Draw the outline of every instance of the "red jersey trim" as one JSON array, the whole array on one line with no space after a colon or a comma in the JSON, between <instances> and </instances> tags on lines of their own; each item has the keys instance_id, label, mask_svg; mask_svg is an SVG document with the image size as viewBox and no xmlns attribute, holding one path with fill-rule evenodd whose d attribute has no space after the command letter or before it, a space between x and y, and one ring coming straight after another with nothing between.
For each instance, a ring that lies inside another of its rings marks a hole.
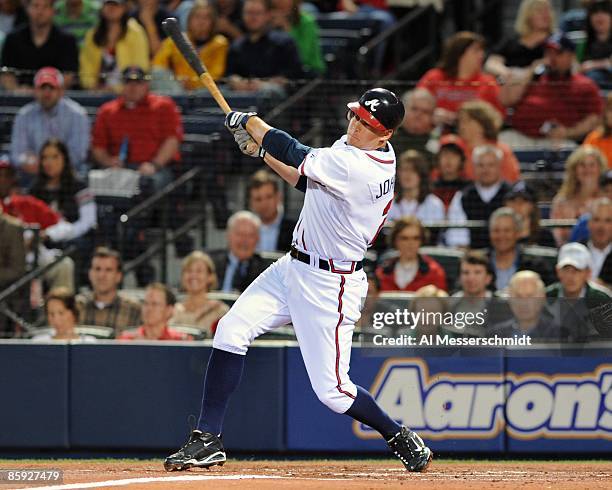
<instances>
[{"instance_id":1,"label":"red jersey trim","mask_svg":"<svg viewBox=\"0 0 612 490\"><path fill-rule=\"evenodd\" d=\"M379 163L386 164L393 164L394 162L394 160L385 160L377 158L373 156L368 153L366 153L367 156L372 159Z\"/></svg>"}]
</instances>

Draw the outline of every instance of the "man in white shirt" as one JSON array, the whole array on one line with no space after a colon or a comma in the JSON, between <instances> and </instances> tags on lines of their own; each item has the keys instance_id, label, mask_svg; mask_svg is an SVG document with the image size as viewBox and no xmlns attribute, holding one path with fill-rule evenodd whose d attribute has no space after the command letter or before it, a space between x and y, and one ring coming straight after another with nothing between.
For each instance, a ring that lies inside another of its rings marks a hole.
<instances>
[{"instance_id":1,"label":"man in white shirt","mask_svg":"<svg viewBox=\"0 0 612 490\"><path fill-rule=\"evenodd\" d=\"M448 214L448 220L454 223L459 223L469 220L483 220L488 221L492 213L503 205L504 196L511 188L509 184L502 180L501 165L503 154L497 147L490 145L482 145L474 148L472 155L474 170L475 182L455 194L450 204ZM463 247L469 247L473 249L480 249L490 247L488 228L479 229L471 229L459 228L449 229L446 234L446 242L448 246Z\"/></svg>"}]
</instances>

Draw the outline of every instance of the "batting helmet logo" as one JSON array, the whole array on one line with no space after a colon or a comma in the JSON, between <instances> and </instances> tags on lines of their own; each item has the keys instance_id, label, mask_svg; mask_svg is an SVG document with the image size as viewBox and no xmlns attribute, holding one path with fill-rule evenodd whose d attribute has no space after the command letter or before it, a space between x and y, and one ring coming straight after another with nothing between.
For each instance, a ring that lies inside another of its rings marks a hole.
<instances>
[{"instance_id":1,"label":"batting helmet logo","mask_svg":"<svg viewBox=\"0 0 612 490\"><path fill-rule=\"evenodd\" d=\"M365 106L369 107L369 108L371 112L375 112L378 105L380 105L380 101L378 99L375 99L371 100L365 101Z\"/></svg>"}]
</instances>

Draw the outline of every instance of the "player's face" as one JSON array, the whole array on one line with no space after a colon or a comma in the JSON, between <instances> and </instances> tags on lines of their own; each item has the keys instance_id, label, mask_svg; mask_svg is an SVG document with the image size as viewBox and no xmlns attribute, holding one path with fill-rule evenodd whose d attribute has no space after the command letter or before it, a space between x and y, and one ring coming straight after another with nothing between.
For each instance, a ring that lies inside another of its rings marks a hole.
<instances>
[{"instance_id":1,"label":"player's face","mask_svg":"<svg viewBox=\"0 0 612 490\"><path fill-rule=\"evenodd\" d=\"M210 276L208 268L205 262L198 260L191 263L182 273L182 286L188 294L196 294L208 291L210 284Z\"/></svg>"},{"instance_id":2,"label":"player's face","mask_svg":"<svg viewBox=\"0 0 612 490\"><path fill-rule=\"evenodd\" d=\"M565 265L564 267L556 269L558 278L563 287L565 296L570 297L577 297L585 286L591 274L590 269L581 270L569 265Z\"/></svg>"},{"instance_id":3,"label":"player's face","mask_svg":"<svg viewBox=\"0 0 612 490\"><path fill-rule=\"evenodd\" d=\"M467 296L474 297L484 297L487 288L490 284L492 280L492 276L487 271L485 266L478 264L463 263L462 261L460 268L460 282L462 289Z\"/></svg>"},{"instance_id":4,"label":"player's face","mask_svg":"<svg viewBox=\"0 0 612 490\"><path fill-rule=\"evenodd\" d=\"M486 153L479 158L479 160L474 162L474 171L475 181L484 186L487 187L494 185L500 180L501 174L501 166L495 155L491 153Z\"/></svg>"},{"instance_id":5,"label":"player's face","mask_svg":"<svg viewBox=\"0 0 612 490\"><path fill-rule=\"evenodd\" d=\"M605 248L612 240L612 205L599 205L593 212L588 225L590 231L591 239L598 248Z\"/></svg>"},{"instance_id":6,"label":"player's face","mask_svg":"<svg viewBox=\"0 0 612 490\"><path fill-rule=\"evenodd\" d=\"M56 106L59 101L63 95L63 90L60 88L53 87L50 85L45 84L40 87L35 88L35 98L45 110L49 110Z\"/></svg>"},{"instance_id":7,"label":"player's face","mask_svg":"<svg viewBox=\"0 0 612 490\"><path fill-rule=\"evenodd\" d=\"M278 207L280 203L280 192L275 190L273 184L265 184L265 185L255 188L250 191L250 197L249 202L251 210L260 217L263 223L268 224L275 220L278 214Z\"/></svg>"},{"instance_id":8,"label":"player's face","mask_svg":"<svg viewBox=\"0 0 612 490\"><path fill-rule=\"evenodd\" d=\"M58 148L52 145L48 145L42 152L41 159L42 170L49 180L59 179L64 168L65 163L63 155Z\"/></svg>"},{"instance_id":9,"label":"player's face","mask_svg":"<svg viewBox=\"0 0 612 490\"><path fill-rule=\"evenodd\" d=\"M380 148L386 143L392 134L392 131L382 132L372 127L365 121L351 111L349 111L347 115L349 119L349 123L347 131L347 144L365 150L372 150Z\"/></svg>"},{"instance_id":10,"label":"player's face","mask_svg":"<svg viewBox=\"0 0 612 490\"><path fill-rule=\"evenodd\" d=\"M76 323L76 320L72 311L67 308L62 301L53 299L49 301L47 305L47 318L50 326L54 328L58 334L65 334L73 331Z\"/></svg>"},{"instance_id":11,"label":"player's face","mask_svg":"<svg viewBox=\"0 0 612 490\"><path fill-rule=\"evenodd\" d=\"M228 232L228 245L231 252L240 260L248 260L253 256L259 239L259 232L256 226L251 221L244 219L235 222L232 227Z\"/></svg>"},{"instance_id":12,"label":"player's face","mask_svg":"<svg viewBox=\"0 0 612 490\"><path fill-rule=\"evenodd\" d=\"M148 289L146 292L142 307L142 316L144 326L156 327L167 323L171 317L173 312L173 307L166 304L165 294L161 290L155 289Z\"/></svg>"},{"instance_id":13,"label":"player's face","mask_svg":"<svg viewBox=\"0 0 612 490\"><path fill-rule=\"evenodd\" d=\"M494 220L490 227L490 234L491 244L497 253L508 253L514 249L515 249L519 236L519 231L516 229L514 221L511 217L503 216Z\"/></svg>"},{"instance_id":14,"label":"player's face","mask_svg":"<svg viewBox=\"0 0 612 490\"><path fill-rule=\"evenodd\" d=\"M104 295L115 291L119 285L122 279L122 274L119 270L117 260L112 257L95 257L92 262L89 272L89 277L94 293L98 295Z\"/></svg>"},{"instance_id":15,"label":"player's face","mask_svg":"<svg viewBox=\"0 0 612 490\"><path fill-rule=\"evenodd\" d=\"M395 247L398 251L401 260L408 261L414 261L417 257L419 248L422 244L422 241L420 231L416 226L408 226L396 235L395 242Z\"/></svg>"},{"instance_id":16,"label":"player's face","mask_svg":"<svg viewBox=\"0 0 612 490\"><path fill-rule=\"evenodd\" d=\"M545 292L538 286L537 282L531 279L518 281L510 291L509 305L515 317L519 322L523 322L529 324L535 324L539 318L542 309L545 303Z\"/></svg>"}]
</instances>

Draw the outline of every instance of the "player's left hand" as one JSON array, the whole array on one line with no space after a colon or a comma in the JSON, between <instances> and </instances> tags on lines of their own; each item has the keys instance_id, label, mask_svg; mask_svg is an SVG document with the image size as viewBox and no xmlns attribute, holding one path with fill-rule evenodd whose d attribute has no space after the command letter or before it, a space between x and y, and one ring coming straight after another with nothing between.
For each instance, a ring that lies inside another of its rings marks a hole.
<instances>
[{"instance_id":1,"label":"player's left hand","mask_svg":"<svg viewBox=\"0 0 612 490\"><path fill-rule=\"evenodd\" d=\"M238 127L234 132L234 138L241 152L246 155L252 157L256 158L260 156L260 148L247 131L241 127Z\"/></svg>"},{"instance_id":2,"label":"player's left hand","mask_svg":"<svg viewBox=\"0 0 612 490\"><path fill-rule=\"evenodd\" d=\"M249 113L234 111L230 111L226 116L225 122L225 126L230 132L234 133L240 128L246 129L246 124L249 118L253 116L257 116L257 113L253 112L247 112Z\"/></svg>"}]
</instances>

